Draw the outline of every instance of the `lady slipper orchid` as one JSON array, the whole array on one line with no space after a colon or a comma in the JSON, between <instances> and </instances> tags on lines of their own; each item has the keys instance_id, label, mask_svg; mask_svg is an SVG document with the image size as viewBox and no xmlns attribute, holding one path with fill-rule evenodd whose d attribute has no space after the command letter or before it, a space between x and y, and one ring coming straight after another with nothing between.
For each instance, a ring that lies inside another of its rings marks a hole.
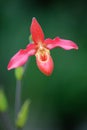
<instances>
[{"instance_id":1,"label":"lady slipper orchid","mask_svg":"<svg viewBox=\"0 0 87 130\"><path fill-rule=\"evenodd\" d=\"M20 49L11 59L9 63L7 68L9 69L7 70L11 70L11 69L19 67L25 64L30 56L31 56L35 55L36 57L36 62L38 67L40 71L46 75L51 75L52 71L53 71L54 65L52 58L50 54L50 50L57 47L60 47L66 50L75 49L76 49L77 51L78 47L73 41L69 40L62 39L58 37L57 37L53 39L49 39L51 38L44 39L44 35L43 31L41 27L37 21L35 17L34 19L33 17L31 25L30 30L32 37L33 42L27 45L26 48L27 49Z\"/></svg>"}]
</instances>

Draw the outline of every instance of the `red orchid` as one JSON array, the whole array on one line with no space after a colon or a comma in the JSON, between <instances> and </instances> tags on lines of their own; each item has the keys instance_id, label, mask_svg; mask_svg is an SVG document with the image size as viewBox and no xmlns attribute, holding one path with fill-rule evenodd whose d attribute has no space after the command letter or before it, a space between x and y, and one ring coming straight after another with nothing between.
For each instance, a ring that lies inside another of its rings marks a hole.
<instances>
[{"instance_id":1,"label":"red orchid","mask_svg":"<svg viewBox=\"0 0 87 130\"><path fill-rule=\"evenodd\" d=\"M41 27L37 21L35 17L34 19L33 17L31 25L30 30L32 37L33 42L27 45L26 48L27 49L20 49L11 59L9 63L7 69L8 67L8 70L19 67L25 64L30 56L31 56L35 55L36 57L36 61L37 65L41 72L45 74L46 75L51 75L52 71L53 71L54 65L52 58L50 54L50 50L56 47L60 47L66 50L75 49L76 49L77 51L78 47L73 41L69 40L62 39L58 37L57 37L53 39L49 39L51 38L44 39L44 35L43 31Z\"/></svg>"}]
</instances>

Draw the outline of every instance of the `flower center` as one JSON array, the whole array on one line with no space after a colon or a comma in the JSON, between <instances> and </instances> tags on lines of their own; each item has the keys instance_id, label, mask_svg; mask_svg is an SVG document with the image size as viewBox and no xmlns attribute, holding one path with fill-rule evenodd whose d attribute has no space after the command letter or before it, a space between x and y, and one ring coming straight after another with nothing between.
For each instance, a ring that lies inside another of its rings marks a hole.
<instances>
[{"instance_id":1,"label":"flower center","mask_svg":"<svg viewBox=\"0 0 87 130\"><path fill-rule=\"evenodd\" d=\"M37 57L42 61L46 61L48 59L48 55L50 55L50 51L46 48L41 45L40 45L35 55Z\"/></svg>"},{"instance_id":2,"label":"flower center","mask_svg":"<svg viewBox=\"0 0 87 130\"><path fill-rule=\"evenodd\" d=\"M41 50L39 53L40 58L42 61L46 61L47 59L47 52L45 50Z\"/></svg>"}]
</instances>

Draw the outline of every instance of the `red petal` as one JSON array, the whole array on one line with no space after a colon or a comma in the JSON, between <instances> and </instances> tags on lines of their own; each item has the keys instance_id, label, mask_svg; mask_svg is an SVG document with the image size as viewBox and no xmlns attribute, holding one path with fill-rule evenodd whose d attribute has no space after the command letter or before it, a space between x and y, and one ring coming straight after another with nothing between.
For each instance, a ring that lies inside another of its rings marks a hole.
<instances>
[{"instance_id":1,"label":"red petal","mask_svg":"<svg viewBox=\"0 0 87 130\"><path fill-rule=\"evenodd\" d=\"M51 54L46 53L46 57L41 59L41 57L38 53L36 56L36 59L37 65L40 71L46 75L48 76L51 75L52 72L54 67L53 61L50 55Z\"/></svg>"},{"instance_id":2,"label":"red petal","mask_svg":"<svg viewBox=\"0 0 87 130\"><path fill-rule=\"evenodd\" d=\"M11 59L9 63L7 68L9 69L7 70L10 70L14 68L16 68L23 65L27 62L29 56L34 55L36 51L35 49L35 45L33 44L29 44L27 48L25 49L20 49Z\"/></svg>"},{"instance_id":3,"label":"red petal","mask_svg":"<svg viewBox=\"0 0 87 130\"><path fill-rule=\"evenodd\" d=\"M30 29L32 36L33 41L37 44L39 43L37 42L43 42L44 40L44 35L43 31L41 27L37 21L35 17L34 19L33 17Z\"/></svg>"},{"instance_id":4,"label":"red petal","mask_svg":"<svg viewBox=\"0 0 87 130\"><path fill-rule=\"evenodd\" d=\"M60 47L66 50L74 49L78 49L78 47L73 41L69 40L61 39L57 37L56 38L52 40L52 39L49 38L44 41L45 42L48 49L52 49L56 47Z\"/></svg>"}]
</instances>

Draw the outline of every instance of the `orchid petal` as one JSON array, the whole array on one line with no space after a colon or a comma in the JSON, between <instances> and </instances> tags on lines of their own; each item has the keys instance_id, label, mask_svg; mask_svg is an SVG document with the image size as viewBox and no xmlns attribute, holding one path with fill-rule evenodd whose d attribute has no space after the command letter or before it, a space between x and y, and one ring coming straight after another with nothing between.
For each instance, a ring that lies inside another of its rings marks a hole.
<instances>
[{"instance_id":1,"label":"orchid petal","mask_svg":"<svg viewBox=\"0 0 87 130\"><path fill-rule=\"evenodd\" d=\"M44 35L43 31L41 27L37 21L35 17L34 19L33 17L30 29L33 41L37 44L40 42L43 42L44 40Z\"/></svg>"},{"instance_id":2,"label":"orchid petal","mask_svg":"<svg viewBox=\"0 0 87 130\"><path fill-rule=\"evenodd\" d=\"M29 44L27 48L25 49L20 49L11 59L9 63L7 68L9 69L7 70L11 70L11 69L19 67L23 65L27 62L29 56L34 55L36 51L34 48L35 46L33 44Z\"/></svg>"},{"instance_id":3,"label":"orchid petal","mask_svg":"<svg viewBox=\"0 0 87 130\"><path fill-rule=\"evenodd\" d=\"M52 49L56 47L60 47L66 50L76 49L77 51L78 47L73 41L69 40L61 39L58 37L56 37L56 38L52 40L52 39L49 38L44 41L48 49Z\"/></svg>"},{"instance_id":4,"label":"orchid petal","mask_svg":"<svg viewBox=\"0 0 87 130\"><path fill-rule=\"evenodd\" d=\"M54 64L52 59L50 55L51 54L46 53L45 57L46 56L45 58L41 58L41 57L38 53L36 56L36 62L38 67L41 72L48 76L51 75L54 67Z\"/></svg>"}]
</instances>

